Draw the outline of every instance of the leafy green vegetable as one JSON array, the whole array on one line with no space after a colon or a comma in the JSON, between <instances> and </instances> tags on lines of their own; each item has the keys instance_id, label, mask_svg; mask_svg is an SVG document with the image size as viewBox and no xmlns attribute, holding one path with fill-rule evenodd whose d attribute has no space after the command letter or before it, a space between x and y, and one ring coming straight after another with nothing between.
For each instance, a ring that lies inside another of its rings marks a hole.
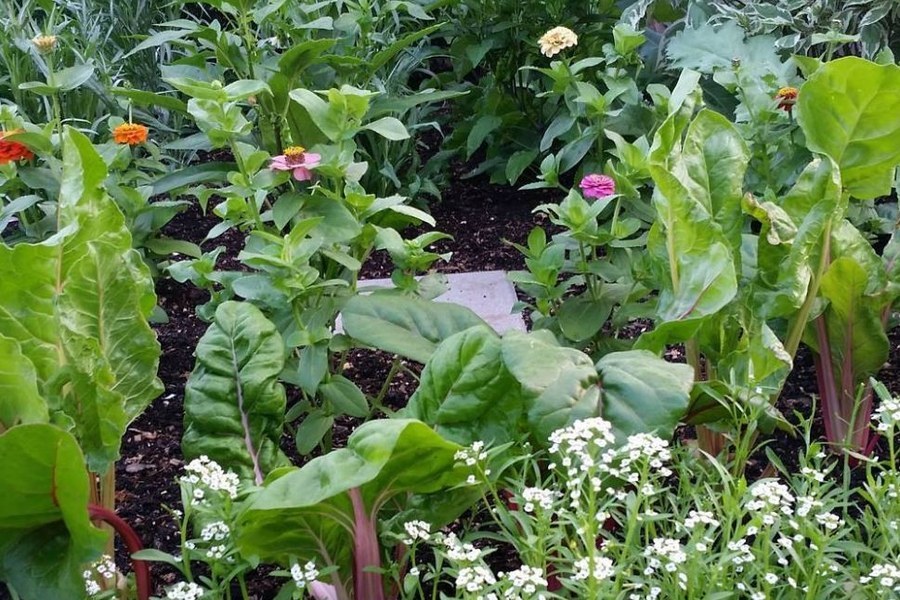
<instances>
[{"instance_id":1,"label":"leafy green vegetable","mask_svg":"<svg viewBox=\"0 0 900 600\"><path fill-rule=\"evenodd\" d=\"M900 162L900 145L896 142L900 134L900 67L894 64L880 65L855 57L845 57L825 64L815 72L801 88L797 99L797 119L804 132L809 149L829 156L839 165L844 188L854 197L865 199L887 195L891 192L894 170Z\"/></svg>"},{"instance_id":2,"label":"leafy green vegetable","mask_svg":"<svg viewBox=\"0 0 900 600\"><path fill-rule=\"evenodd\" d=\"M523 399L520 387L501 360L501 339L487 326L476 326L451 336L439 345L423 370L419 387L410 399L405 414L433 425L438 432L448 439L465 445L480 440L496 445L515 440L519 432L523 414Z\"/></svg>"},{"instance_id":3,"label":"leafy green vegetable","mask_svg":"<svg viewBox=\"0 0 900 600\"><path fill-rule=\"evenodd\" d=\"M197 363L187 383L185 391L185 430L182 442L186 458L205 455L233 469L244 478L253 478L259 485L271 469L290 464L279 448L285 409L285 391L277 379L284 367L284 343L274 325L253 304L230 301L217 307L214 321L200 340L196 349Z\"/></svg>"},{"instance_id":4,"label":"leafy green vegetable","mask_svg":"<svg viewBox=\"0 0 900 600\"><path fill-rule=\"evenodd\" d=\"M79 440L91 470L103 473L116 458L121 438L127 424L142 412L163 387L155 376L160 352L158 342L147 322L155 304L152 278L138 253L132 249L131 238L118 207L101 187L107 175L106 165L86 137L75 130L66 128L58 212L59 233L40 244L0 245L0 297L5 298L0 310L0 335L16 342L22 352L14 356L20 372L35 371L38 391L57 421L69 423Z\"/></svg>"},{"instance_id":5,"label":"leafy green vegetable","mask_svg":"<svg viewBox=\"0 0 900 600\"><path fill-rule=\"evenodd\" d=\"M314 560L317 564L336 565L341 568L332 577L332 584L346 589L353 565L352 554L354 536L363 533L354 531L356 520L350 494L357 490L367 518L371 520L396 496L407 494L427 494L442 491L444 495L459 493L449 491L464 482L470 472L468 468L456 465L454 455L461 447L444 439L422 422L406 419L371 421L359 427L348 439L347 447L314 459L304 466L274 479L248 499L248 508L240 519L241 527L237 542L242 552L284 564L297 560ZM449 515L443 523L435 521L434 526L440 526L457 515ZM356 570L362 570L368 564L360 564Z\"/></svg>"},{"instance_id":6,"label":"leafy green vegetable","mask_svg":"<svg viewBox=\"0 0 900 600\"><path fill-rule=\"evenodd\" d=\"M434 351L437 344L454 334L477 325L487 324L468 308L452 304L431 302L417 298L391 295L354 296L347 303L342 312L343 326L348 334L361 343L425 363Z\"/></svg>"},{"instance_id":7,"label":"leafy green vegetable","mask_svg":"<svg viewBox=\"0 0 900 600\"><path fill-rule=\"evenodd\" d=\"M0 480L3 484L3 492L0 496L0 581L7 581L24 600L37 600L47 598L81 598L84 593L84 582L81 576L82 565L100 556L107 535L91 525L88 517L89 479L84 467L84 458L73 436L49 424L31 424L14 427L0 436Z\"/></svg>"}]
</instances>

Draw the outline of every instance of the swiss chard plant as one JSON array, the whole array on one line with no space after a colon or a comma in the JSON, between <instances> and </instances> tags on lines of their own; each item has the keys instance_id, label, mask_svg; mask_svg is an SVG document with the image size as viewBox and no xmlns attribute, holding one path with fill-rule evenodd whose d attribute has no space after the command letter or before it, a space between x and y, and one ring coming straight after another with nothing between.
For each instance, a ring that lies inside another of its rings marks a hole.
<instances>
[{"instance_id":1,"label":"swiss chard plant","mask_svg":"<svg viewBox=\"0 0 900 600\"><path fill-rule=\"evenodd\" d=\"M882 318L894 301L885 266L859 231L845 218L849 201L888 193L900 148L879 133L894 130L893 112L878 108L874 100L891 103L896 93L881 94L863 85L855 88L843 84L854 72L869 72L870 86L892 89L896 68L848 58L823 65L801 89L803 100L796 112L809 149L816 155L784 193L767 186L761 197L744 191L744 175L751 154L738 129L722 116L704 108L694 115L698 98L695 88L681 86L683 102L657 132L650 157L650 169L657 187L655 201L659 219L650 232L649 251L662 270L656 327L641 337L638 346L659 349L666 343L684 342L688 361L694 366L696 379L710 382L699 386L691 419L710 422L718 419L715 399L727 396L751 406L779 394L801 341L805 339L822 357L821 364L833 364L830 375L820 378L830 442L864 452L864 440L849 441L856 387L886 359L887 347ZM768 412L769 426L777 422L777 414ZM806 329L812 320L816 336Z\"/></svg>"}]
</instances>

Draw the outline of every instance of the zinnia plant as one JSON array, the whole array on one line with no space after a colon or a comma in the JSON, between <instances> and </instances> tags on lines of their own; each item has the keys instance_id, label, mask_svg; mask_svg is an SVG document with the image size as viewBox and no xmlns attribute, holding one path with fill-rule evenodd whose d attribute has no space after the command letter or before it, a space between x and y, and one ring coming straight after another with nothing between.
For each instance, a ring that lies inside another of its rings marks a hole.
<instances>
[{"instance_id":1,"label":"zinnia plant","mask_svg":"<svg viewBox=\"0 0 900 600\"><path fill-rule=\"evenodd\" d=\"M0 165L21 160L29 160L35 156L25 145L18 142L6 139L10 135L21 133L21 131L0 132Z\"/></svg>"},{"instance_id":2,"label":"zinnia plant","mask_svg":"<svg viewBox=\"0 0 900 600\"><path fill-rule=\"evenodd\" d=\"M146 141L148 136L148 128L144 125L128 122L130 123L123 123L114 128L112 133L114 141L119 144L137 145Z\"/></svg>"},{"instance_id":3,"label":"zinnia plant","mask_svg":"<svg viewBox=\"0 0 900 600\"><path fill-rule=\"evenodd\" d=\"M578 42L578 37L573 31L565 27L559 26L551 29L541 36L538 41L542 54L548 57L552 57L567 48L576 46Z\"/></svg>"},{"instance_id":4,"label":"zinnia plant","mask_svg":"<svg viewBox=\"0 0 900 600\"><path fill-rule=\"evenodd\" d=\"M287 171L291 171L295 180L300 181L306 181L312 179L312 174L311 169L319 165L321 157L319 154L307 152L302 146L292 146L284 149L283 154L273 157L270 168L274 170Z\"/></svg>"},{"instance_id":5,"label":"zinnia plant","mask_svg":"<svg viewBox=\"0 0 900 600\"><path fill-rule=\"evenodd\" d=\"M584 177L580 183L580 187L585 197L598 199L607 197L615 194L615 181L610 177L605 175L592 173Z\"/></svg>"}]
</instances>

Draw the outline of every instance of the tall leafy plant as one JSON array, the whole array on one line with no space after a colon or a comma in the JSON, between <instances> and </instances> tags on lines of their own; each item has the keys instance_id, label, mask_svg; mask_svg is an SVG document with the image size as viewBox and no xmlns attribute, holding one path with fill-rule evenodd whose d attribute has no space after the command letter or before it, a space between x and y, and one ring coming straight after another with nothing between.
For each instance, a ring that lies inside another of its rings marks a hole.
<instances>
[{"instance_id":1,"label":"tall leafy plant","mask_svg":"<svg viewBox=\"0 0 900 600\"><path fill-rule=\"evenodd\" d=\"M896 233L879 257L859 231L847 220L835 224L821 262L825 268L821 278L821 308L806 334L806 339L816 354L816 365L827 437L832 443L844 445L852 451L864 453L870 450L868 422L871 414L873 393L868 380L888 358L889 346L885 330L890 312L897 301ZM900 66L880 65L857 58L845 58L822 65L810 77L798 99L798 119L811 151L830 157L839 167L843 196L852 202L890 195L893 187L895 172L900 159ZM858 408L856 402L861 387L862 402Z\"/></svg>"},{"instance_id":2,"label":"tall leafy plant","mask_svg":"<svg viewBox=\"0 0 900 600\"><path fill-rule=\"evenodd\" d=\"M0 314L0 338L8 351L4 365L11 365L10 372L28 378L25 385L6 386L15 406L28 406L32 409L1 424L4 428L45 415L75 435L85 455L89 470L104 477L92 496L111 507L114 500L114 468L124 430L163 389L156 375L161 350L147 319L156 303L152 280L138 253L132 249L131 238L119 209L102 188L108 169L85 135L66 128L63 147L63 173L59 196L57 234L42 243L20 243L13 247L0 244L0 294L4 299ZM36 398L45 400L42 408Z\"/></svg>"}]
</instances>

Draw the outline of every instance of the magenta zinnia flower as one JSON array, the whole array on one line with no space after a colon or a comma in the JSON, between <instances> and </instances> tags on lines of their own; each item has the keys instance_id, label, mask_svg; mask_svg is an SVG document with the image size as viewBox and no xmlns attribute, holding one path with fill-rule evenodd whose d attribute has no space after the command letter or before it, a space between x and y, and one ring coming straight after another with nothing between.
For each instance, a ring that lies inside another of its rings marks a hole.
<instances>
[{"instance_id":1,"label":"magenta zinnia flower","mask_svg":"<svg viewBox=\"0 0 900 600\"><path fill-rule=\"evenodd\" d=\"M294 179L301 181L311 180L312 176L311 169L319 165L321 157L319 154L306 152L304 147L298 146L292 146L284 149L284 154L273 157L271 162L269 168L275 170L288 171L292 171Z\"/></svg>"},{"instance_id":2,"label":"magenta zinnia flower","mask_svg":"<svg viewBox=\"0 0 900 600\"><path fill-rule=\"evenodd\" d=\"M611 177L600 174L589 174L582 179L580 186L585 197L592 198L603 198L615 194L615 182Z\"/></svg>"}]
</instances>

